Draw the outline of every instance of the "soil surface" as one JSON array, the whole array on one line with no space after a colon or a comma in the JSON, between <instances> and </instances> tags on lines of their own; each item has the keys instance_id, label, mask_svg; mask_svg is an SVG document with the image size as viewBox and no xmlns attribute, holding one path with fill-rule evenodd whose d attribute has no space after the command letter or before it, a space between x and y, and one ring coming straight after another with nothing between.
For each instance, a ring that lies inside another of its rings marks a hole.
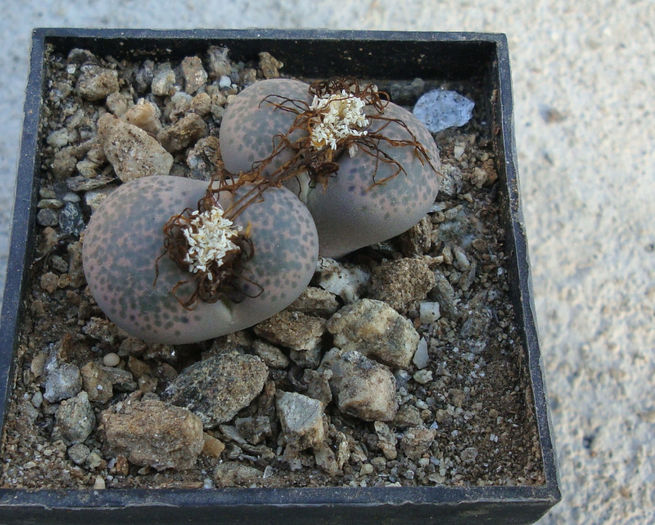
<instances>
[{"instance_id":1,"label":"soil surface","mask_svg":"<svg viewBox=\"0 0 655 525\"><path fill-rule=\"evenodd\" d=\"M359 250L340 260L340 264L382 278L358 291L359 298L385 296L418 332L423 348L408 367L393 369L398 407L396 418L382 425L341 413L332 401L325 407L326 442L336 455L338 469L325 469L310 449L301 451L291 461L283 457L286 438L273 403L277 391L306 393L305 370L317 368L281 347L287 363L271 365L263 392L229 423L205 430L205 447L191 469L162 471L132 463L108 450L102 425L96 424L81 444L60 436L62 399L47 394L48 363L54 353L60 362L82 369L90 363L120 370L124 380L109 398L90 400L96 423L106 408L140 398L157 400L179 373L192 364L229 349L253 355L258 338L252 328L233 336L191 345L170 346L138 344L108 321L86 288L80 257L84 226L104 196L120 183L97 138L97 121L106 111L120 117L142 97L157 107L165 130L191 113L202 116L208 134L172 151L172 175L207 179L213 169L210 137L217 137L223 111L235 94L257 78L278 74L271 62L231 63L226 75L214 74L209 53L188 61L186 74L179 62L172 62L172 84L153 94L153 79L162 64L92 56L80 49L64 57L53 52L47 64L45 103L40 133L41 163L37 245L20 332L13 393L2 443L2 487L39 488L299 486L535 485L543 483L542 465L520 337L510 298L496 162L482 115L476 112L470 124L435 135L442 161L443 187L431 212L417 226L395 239ZM393 263L406 264L419 259L431 269L436 281L428 290L420 288L399 307L393 277ZM398 103L410 106L427 84L400 82L383 85ZM270 428L252 437L238 430L237 419L269 417ZM484 107L475 85L457 85L458 90ZM187 70L200 64L210 73L206 79ZM330 333L321 342L321 354L333 347ZM438 312L424 312L420 304L438 304ZM96 68L80 81L89 62ZM351 301L335 295L339 308ZM430 437L422 445L417 433ZM320 274L312 284L320 286Z\"/></svg>"}]
</instances>

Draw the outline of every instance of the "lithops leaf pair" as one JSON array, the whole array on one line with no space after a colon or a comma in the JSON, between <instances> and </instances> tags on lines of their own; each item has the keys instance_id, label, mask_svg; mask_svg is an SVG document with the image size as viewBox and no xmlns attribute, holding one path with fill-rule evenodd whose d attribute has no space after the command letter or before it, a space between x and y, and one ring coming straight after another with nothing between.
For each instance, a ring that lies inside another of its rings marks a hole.
<instances>
[{"instance_id":1,"label":"lithops leaf pair","mask_svg":"<svg viewBox=\"0 0 655 525\"><path fill-rule=\"evenodd\" d=\"M184 302L197 291L192 268L208 264L208 259L198 255L202 251L197 249L187 268L180 268L167 253L162 256L164 241L163 228L172 217L186 209L195 210L208 191L206 182L170 176L152 176L134 180L124 184L114 191L93 214L85 234L83 253L84 270L91 291L98 304L111 320L130 334L149 342L177 344L201 341L237 331L270 317L290 304L306 287L314 272L318 249L316 229L307 208L286 188L268 188L263 196L250 203L234 218L234 227L246 233L253 250L241 265L239 277L242 297L234 301L215 296L215 302L199 301ZM228 211L236 198L249 191L249 186L245 185L234 192L220 192L219 199L221 208ZM195 225L192 244L202 243L201 237L213 235ZM189 220L201 214L190 213ZM225 251L230 252L232 248L229 242Z\"/></svg>"},{"instance_id":2,"label":"lithops leaf pair","mask_svg":"<svg viewBox=\"0 0 655 525\"><path fill-rule=\"evenodd\" d=\"M248 172L257 167L269 177L279 177L308 207L318 230L321 255L335 257L402 233L421 219L432 205L439 189L439 157L436 145L428 130L410 112L378 96L372 85L362 88L359 84L342 82L309 85L295 80L276 79L258 82L248 87L235 98L224 115L220 131L221 150L226 169L234 173Z\"/></svg>"}]
</instances>

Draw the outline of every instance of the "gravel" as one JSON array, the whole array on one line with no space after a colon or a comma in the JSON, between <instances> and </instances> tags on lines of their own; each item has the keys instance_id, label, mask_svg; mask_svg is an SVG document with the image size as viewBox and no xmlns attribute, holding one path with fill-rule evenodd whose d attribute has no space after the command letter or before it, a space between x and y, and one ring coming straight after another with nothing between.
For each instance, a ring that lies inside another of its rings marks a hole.
<instances>
[{"instance_id":1,"label":"gravel","mask_svg":"<svg viewBox=\"0 0 655 525\"><path fill-rule=\"evenodd\" d=\"M644 523L655 514L651 437L655 430L653 413L654 357L647 350L655 347L655 332L651 329L655 291L652 216L655 130L648 124L654 108L650 88L654 80L652 26L655 7L647 1L617 4L608 0L572 4L563 0L539 3L529 10L519 1L482 0L470 5L451 0L441 3L437 19L428 0L359 2L346 0L337 11L329 3L299 7L295 2L265 0L244 11L239 1L172 4L164 11L152 0L141 1L138 8L103 3L84 6L64 3L10 0L0 24L4 52L0 54L2 123L0 137L0 289L3 285L9 246L9 231L31 28L38 26L197 28L200 8L205 27L312 27L402 30L459 30L504 32L509 35L515 102L515 118L527 234L530 243L537 315L540 321L543 358L550 395L564 499L541 523ZM144 82L152 82L152 72L142 71Z\"/></svg>"}]
</instances>

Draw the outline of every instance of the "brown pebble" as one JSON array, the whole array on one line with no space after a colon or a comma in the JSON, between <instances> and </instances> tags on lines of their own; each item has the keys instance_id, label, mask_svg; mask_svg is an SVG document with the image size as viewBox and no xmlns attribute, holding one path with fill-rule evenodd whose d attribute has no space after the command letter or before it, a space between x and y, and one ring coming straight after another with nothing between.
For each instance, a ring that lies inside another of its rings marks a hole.
<instances>
[{"instance_id":1,"label":"brown pebble","mask_svg":"<svg viewBox=\"0 0 655 525\"><path fill-rule=\"evenodd\" d=\"M207 433L204 433L204 443L202 451L202 454L208 456L216 458L220 457L221 454L225 448L225 444L223 442Z\"/></svg>"},{"instance_id":2,"label":"brown pebble","mask_svg":"<svg viewBox=\"0 0 655 525\"><path fill-rule=\"evenodd\" d=\"M40 283L41 288L50 294L54 293L58 286L58 281L59 277L55 274L51 272L47 272L41 276Z\"/></svg>"},{"instance_id":3,"label":"brown pebble","mask_svg":"<svg viewBox=\"0 0 655 525\"><path fill-rule=\"evenodd\" d=\"M151 369L149 365L143 361L131 355L128 360L128 368L136 378L140 378L145 375L151 373Z\"/></svg>"},{"instance_id":4,"label":"brown pebble","mask_svg":"<svg viewBox=\"0 0 655 525\"><path fill-rule=\"evenodd\" d=\"M129 463L126 457L122 455L118 455L114 466L111 470L111 474L118 475L127 476L129 473Z\"/></svg>"}]
</instances>

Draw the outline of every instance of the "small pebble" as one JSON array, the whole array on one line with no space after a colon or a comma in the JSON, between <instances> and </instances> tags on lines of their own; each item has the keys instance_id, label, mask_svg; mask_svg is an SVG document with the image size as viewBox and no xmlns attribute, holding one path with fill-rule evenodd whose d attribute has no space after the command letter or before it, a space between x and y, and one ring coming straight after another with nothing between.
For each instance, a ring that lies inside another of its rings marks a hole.
<instances>
[{"instance_id":1,"label":"small pebble","mask_svg":"<svg viewBox=\"0 0 655 525\"><path fill-rule=\"evenodd\" d=\"M360 475L369 475L373 473L374 471L374 467L370 463L366 463L364 464L363 464L360 470Z\"/></svg>"},{"instance_id":2,"label":"small pebble","mask_svg":"<svg viewBox=\"0 0 655 525\"><path fill-rule=\"evenodd\" d=\"M57 226L59 221L57 213L53 210L49 208L44 208L39 210L37 214L37 221L39 225L44 226Z\"/></svg>"},{"instance_id":3,"label":"small pebble","mask_svg":"<svg viewBox=\"0 0 655 525\"><path fill-rule=\"evenodd\" d=\"M153 94L159 96L169 96L175 94L175 74L171 68L170 63L167 62L160 65L153 77L151 88Z\"/></svg>"},{"instance_id":4,"label":"small pebble","mask_svg":"<svg viewBox=\"0 0 655 525\"><path fill-rule=\"evenodd\" d=\"M474 106L474 102L454 91L442 90L432 90L422 95L414 106L413 113L420 121L424 123L430 132L435 133L450 127L457 127L465 125L471 119Z\"/></svg>"},{"instance_id":5,"label":"small pebble","mask_svg":"<svg viewBox=\"0 0 655 525\"><path fill-rule=\"evenodd\" d=\"M71 192L67 192L67 193L63 195L62 200L65 202L79 203L81 200L80 196L75 193Z\"/></svg>"},{"instance_id":6,"label":"small pebble","mask_svg":"<svg viewBox=\"0 0 655 525\"><path fill-rule=\"evenodd\" d=\"M212 78L217 78L229 74L231 70L231 65L228 56L230 50L226 47L211 46L208 50L208 59L207 61Z\"/></svg>"},{"instance_id":7,"label":"small pebble","mask_svg":"<svg viewBox=\"0 0 655 525\"><path fill-rule=\"evenodd\" d=\"M426 367L429 361L429 357L427 349L427 343L425 339L421 338L417 347L417 349L413 357L413 363L418 369L422 369Z\"/></svg>"},{"instance_id":8,"label":"small pebble","mask_svg":"<svg viewBox=\"0 0 655 525\"><path fill-rule=\"evenodd\" d=\"M103 460L99 453L94 451L87 455L86 464L90 470L94 470L103 464Z\"/></svg>"},{"instance_id":9,"label":"small pebble","mask_svg":"<svg viewBox=\"0 0 655 525\"><path fill-rule=\"evenodd\" d=\"M97 101L105 99L110 94L119 90L118 74L117 71L100 67L95 65L86 64L81 67L81 73L76 86L78 93L85 99L91 101Z\"/></svg>"},{"instance_id":10,"label":"small pebble","mask_svg":"<svg viewBox=\"0 0 655 525\"><path fill-rule=\"evenodd\" d=\"M84 463L89 455L90 451L88 447L82 443L76 443L68 448L68 456L76 465L80 465Z\"/></svg>"},{"instance_id":11,"label":"small pebble","mask_svg":"<svg viewBox=\"0 0 655 525\"><path fill-rule=\"evenodd\" d=\"M64 206L64 204L61 200L53 198L46 199L42 199L37 203L37 208L41 209L45 208L52 209L58 209Z\"/></svg>"},{"instance_id":12,"label":"small pebble","mask_svg":"<svg viewBox=\"0 0 655 525\"><path fill-rule=\"evenodd\" d=\"M60 225L62 234L67 235L75 236L75 237L79 236L85 227L85 223L79 204L68 202L59 213L58 221Z\"/></svg>"},{"instance_id":13,"label":"small pebble","mask_svg":"<svg viewBox=\"0 0 655 525\"><path fill-rule=\"evenodd\" d=\"M31 401L32 405L36 408L39 408L42 404L43 400L43 396L41 392L39 391L38 391L32 396Z\"/></svg>"},{"instance_id":14,"label":"small pebble","mask_svg":"<svg viewBox=\"0 0 655 525\"><path fill-rule=\"evenodd\" d=\"M104 478L101 476L97 476L93 487L94 490L103 490L106 488L106 484Z\"/></svg>"},{"instance_id":15,"label":"small pebble","mask_svg":"<svg viewBox=\"0 0 655 525\"><path fill-rule=\"evenodd\" d=\"M220 77L219 82L219 86L221 89L225 89L230 87L232 83L232 82L229 76L225 75L224 75Z\"/></svg>"},{"instance_id":16,"label":"small pebble","mask_svg":"<svg viewBox=\"0 0 655 525\"><path fill-rule=\"evenodd\" d=\"M58 130L51 132L48 136L46 140L49 145L55 147L60 148L66 146L69 142L69 133L66 127Z\"/></svg>"},{"instance_id":17,"label":"small pebble","mask_svg":"<svg viewBox=\"0 0 655 525\"><path fill-rule=\"evenodd\" d=\"M116 353L112 352L110 352L103 357L103 364L106 366L110 367L114 367L118 365L120 361L120 357Z\"/></svg>"},{"instance_id":18,"label":"small pebble","mask_svg":"<svg viewBox=\"0 0 655 525\"><path fill-rule=\"evenodd\" d=\"M415 381L420 384L425 384L431 381L432 381L433 377L432 371L428 370L420 370L413 375L414 381Z\"/></svg>"},{"instance_id":19,"label":"small pebble","mask_svg":"<svg viewBox=\"0 0 655 525\"><path fill-rule=\"evenodd\" d=\"M440 318L440 306L438 302L431 302L423 301L419 303L419 312L420 322L423 324L428 324L432 323L436 321Z\"/></svg>"},{"instance_id":20,"label":"small pebble","mask_svg":"<svg viewBox=\"0 0 655 525\"><path fill-rule=\"evenodd\" d=\"M58 276L52 272L47 272L41 276L40 281L40 285L43 290L50 294L54 293L57 288L58 284Z\"/></svg>"}]
</instances>

